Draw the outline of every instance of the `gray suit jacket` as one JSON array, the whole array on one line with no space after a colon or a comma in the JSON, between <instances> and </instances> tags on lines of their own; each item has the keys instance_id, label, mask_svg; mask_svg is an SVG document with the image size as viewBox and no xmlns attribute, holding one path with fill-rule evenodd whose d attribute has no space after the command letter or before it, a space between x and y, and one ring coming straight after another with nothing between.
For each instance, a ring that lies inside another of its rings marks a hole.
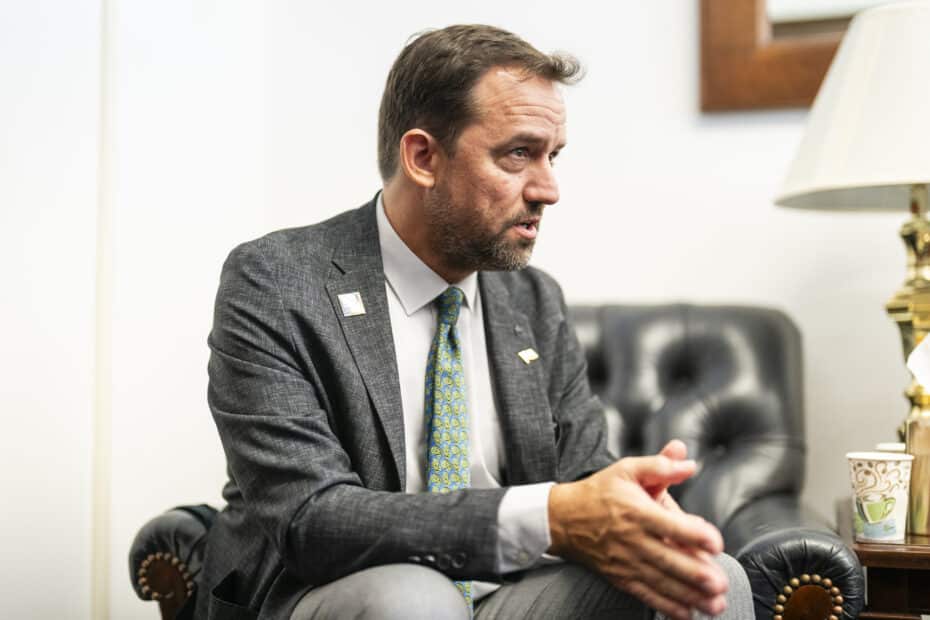
<instances>
[{"instance_id":1,"label":"gray suit jacket","mask_svg":"<svg viewBox=\"0 0 930 620\"><path fill-rule=\"evenodd\" d=\"M473 489L442 495L404 493L405 461L402 407L373 202L310 227L279 231L235 248L223 266L210 342L208 401L227 457L229 480L223 492L228 503L209 533L196 616L215 618L286 618L307 588L377 564L423 561L455 578L500 580L496 572L497 510L505 489ZM566 319L561 291L553 280L534 268L516 272L480 272L491 373L508 455L503 485L577 479L610 463L605 444L602 406L590 393L582 351ZM337 295L359 291L366 307L365 315L344 317ZM540 359L526 365L516 353L528 348L536 349Z\"/></svg>"}]
</instances>

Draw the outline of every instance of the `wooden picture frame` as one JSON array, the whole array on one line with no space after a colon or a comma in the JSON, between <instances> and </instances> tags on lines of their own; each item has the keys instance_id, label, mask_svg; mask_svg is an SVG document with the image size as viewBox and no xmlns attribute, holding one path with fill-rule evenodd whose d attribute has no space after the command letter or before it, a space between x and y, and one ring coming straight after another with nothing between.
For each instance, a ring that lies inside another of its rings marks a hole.
<instances>
[{"instance_id":1,"label":"wooden picture frame","mask_svg":"<svg viewBox=\"0 0 930 620\"><path fill-rule=\"evenodd\" d=\"M761 108L804 107L811 105L842 38L842 32L775 37L766 12L765 0L701 0L701 107L703 111L714 111Z\"/></svg>"}]
</instances>

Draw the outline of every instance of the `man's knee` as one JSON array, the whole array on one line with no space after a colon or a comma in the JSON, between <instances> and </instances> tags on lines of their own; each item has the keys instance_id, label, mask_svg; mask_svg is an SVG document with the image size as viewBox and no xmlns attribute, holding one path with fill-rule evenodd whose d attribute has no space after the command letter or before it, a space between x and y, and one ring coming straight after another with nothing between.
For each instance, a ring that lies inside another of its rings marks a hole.
<instances>
[{"instance_id":1,"label":"man's knee","mask_svg":"<svg viewBox=\"0 0 930 620\"><path fill-rule=\"evenodd\" d=\"M392 569L387 578L379 578L373 582L373 586L366 595L367 602L366 609L370 614L362 617L397 620L449 618L467 620L470 615L463 596L450 579L436 570L416 565L395 565L387 568Z\"/></svg>"},{"instance_id":2,"label":"man's knee","mask_svg":"<svg viewBox=\"0 0 930 620\"><path fill-rule=\"evenodd\" d=\"M483 601L477 610L476 619L481 620L508 620L512 618L555 619L584 618L610 618L614 620L643 620L646 610L642 603L629 594L614 587L599 575L577 564L563 563L537 568L526 572L519 581L506 584Z\"/></svg>"},{"instance_id":3,"label":"man's knee","mask_svg":"<svg viewBox=\"0 0 930 620\"><path fill-rule=\"evenodd\" d=\"M417 565L398 564L371 568L348 576L309 592L298 604L290 620L326 620L332 618L351 618L355 620L383 619L388 620L410 620L442 618L469 620L469 612L462 595L450 579L438 571Z\"/></svg>"}]
</instances>

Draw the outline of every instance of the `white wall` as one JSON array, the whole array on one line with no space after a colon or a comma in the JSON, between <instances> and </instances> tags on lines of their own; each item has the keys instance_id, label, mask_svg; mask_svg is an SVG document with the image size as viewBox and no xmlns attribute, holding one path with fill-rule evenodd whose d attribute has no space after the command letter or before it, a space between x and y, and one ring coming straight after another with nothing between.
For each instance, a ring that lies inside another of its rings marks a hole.
<instances>
[{"instance_id":1,"label":"white wall","mask_svg":"<svg viewBox=\"0 0 930 620\"><path fill-rule=\"evenodd\" d=\"M123 1L119 2L115 31L116 81L116 191L113 236L115 255L113 341L113 474L111 582L112 618L152 617L154 605L141 603L130 590L126 559L130 543L139 527L148 519L175 505L205 502L221 506L220 490L225 478L225 460L206 402L207 335L212 321L212 309L221 263L232 246L265 230L263 127L263 52L262 7L256 2Z\"/></svg>"},{"instance_id":2,"label":"white wall","mask_svg":"<svg viewBox=\"0 0 930 620\"><path fill-rule=\"evenodd\" d=\"M664 0L647 3L471 2L318 3L246 0L117 0L112 53L115 64L113 244L111 618L153 618L155 605L137 602L129 586L125 557L134 532L146 519L175 504L207 501L218 505L225 461L205 402L207 337L221 262L235 244L276 228L313 222L366 201L376 192L375 137L377 107L387 69L409 35L422 28L460 22L489 22L514 30L544 50L563 48L578 54L590 70L584 82L567 91L570 145L559 160L562 202L548 211L534 262L560 279L570 302L663 302L677 300L775 305L792 315L804 334L809 457L806 497L829 517L832 499L847 492L844 452L889 439L905 411L905 376L896 331L881 306L903 279L903 251L894 233L905 214L843 215L790 211L772 206L772 198L803 130L804 110L703 115L698 110L698 3ZM60 2L0 11L0 76L17 97L0 97L2 230L8 235L0 255L16 304L2 304L2 324L21 326L4 348L3 408L27 412L3 438L4 453L24 475L11 481L21 508L0 517L17 525L40 523L48 547L80 578L67 580L68 617L87 617L89 525L92 330L98 2ZM32 572L46 567L24 553L36 547L23 539L13 547Z\"/></svg>"},{"instance_id":3,"label":"white wall","mask_svg":"<svg viewBox=\"0 0 930 620\"><path fill-rule=\"evenodd\" d=\"M0 565L0 616L7 618L88 618L90 614L91 494L92 415L94 392L94 328L100 40L98 1L65 2L0 2L0 272L2 280L0 359L0 410L4 426L0 434L0 527L3 555Z\"/></svg>"}]
</instances>

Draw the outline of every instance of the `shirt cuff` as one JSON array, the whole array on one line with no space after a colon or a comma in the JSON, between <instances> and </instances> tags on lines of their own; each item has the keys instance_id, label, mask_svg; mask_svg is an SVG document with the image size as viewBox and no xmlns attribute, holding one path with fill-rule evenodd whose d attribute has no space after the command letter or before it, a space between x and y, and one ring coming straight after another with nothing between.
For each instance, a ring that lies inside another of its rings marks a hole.
<instances>
[{"instance_id":1,"label":"shirt cuff","mask_svg":"<svg viewBox=\"0 0 930 620\"><path fill-rule=\"evenodd\" d=\"M497 561L499 573L504 574L529 568L539 561L551 544L548 516L548 501L550 489L554 486L554 482L541 483L508 487L500 504L498 514L498 531Z\"/></svg>"}]
</instances>

